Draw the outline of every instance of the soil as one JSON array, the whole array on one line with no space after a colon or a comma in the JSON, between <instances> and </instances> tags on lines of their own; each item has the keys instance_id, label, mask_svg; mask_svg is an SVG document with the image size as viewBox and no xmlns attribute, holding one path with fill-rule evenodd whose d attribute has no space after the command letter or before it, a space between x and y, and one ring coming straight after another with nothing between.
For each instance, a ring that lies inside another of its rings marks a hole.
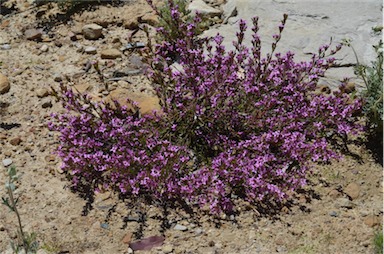
<instances>
[{"instance_id":1,"label":"soil","mask_svg":"<svg viewBox=\"0 0 384 254\"><path fill-rule=\"evenodd\" d=\"M50 87L57 89L60 81L81 91L85 91L100 99L108 99L113 90L123 91L142 96L142 107L153 107L156 103L149 83L140 72L141 62L137 52L127 50L117 59L101 59L101 53L104 49L121 48L129 43L130 29L141 22L151 23L153 17L150 7L142 0L131 0L117 5L103 4L78 9L65 15L56 4L32 5L25 1L14 0L12 8L2 7L0 19L0 73L8 77L11 86L10 91L0 95L0 160L11 159L20 175L15 195L20 197L18 206L25 232L36 232L40 253L130 253L129 243L145 237L164 235L165 240L162 246L135 253L348 253L374 253L373 236L382 228L383 198L382 166L374 160L370 151L362 144L349 146L352 152L341 160L325 165L314 165L313 174L310 178L310 184L304 189L292 194L292 198L283 206L255 207L240 203L238 215L215 219L204 214L190 215L178 207L165 209L138 202L127 202L108 192L96 195L93 200L88 200L70 190L68 181L60 169L60 159L52 154L58 143L58 134L48 130L47 125L51 113L63 111L61 105L50 93ZM15 240L17 235L17 218L4 206L0 207L0 253L11 253L10 242ZM81 33L82 26L95 23L103 27L103 37L95 40L86 40ZM43 32L39 40L27 40L26 30L42 28ZM0 177L0 196L5 197L6 168L1 164ZM107 80L116 77L116 71L127 70L140 70L118 80ZM100 81L100 76L92 65L91 61L98 61L104 75L104 82ZM133 41L144 43L147 37L140 31L133 36ZM87 47L96 47L96 54L87 54Z\"/></svg>"}]
</instances>

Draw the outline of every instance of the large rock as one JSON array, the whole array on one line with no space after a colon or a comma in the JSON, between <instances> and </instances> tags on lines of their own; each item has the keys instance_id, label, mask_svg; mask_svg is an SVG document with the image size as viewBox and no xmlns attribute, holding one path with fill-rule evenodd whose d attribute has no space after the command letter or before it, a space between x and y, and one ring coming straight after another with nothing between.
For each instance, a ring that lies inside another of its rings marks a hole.
<instances>
[{"instance_id":1,"label":"large rock","mask_svg":"<svg viewBox=\"0 0 384 254\"><path fill-rule=\"evenodd\" d=\"M84 25L82 29L82 33L84 37L85 38L91 40L96 40L102 36L102 26L95 24L86 24L88 25Z\"/></svg>"},{"instance_id":2,"label":"large rock","mask_svg":"<svg viewBox=\"0 0 384 254\"><path fill-rule=\"evenodd\" d=\"M319 47L330 42L331 37L333 42L332 49L345 38L350 38L362 64L370 64L375 58L375 53L372 46L380 40L381 35L372 33L372 27L381 26L383 21L380 1L371 0L363 1L350 1L347 6L344 1L316 1L312 0L306 1L294 1L236 0L228 0L223 7L223 18L229 22L216 27L215 26L204 32L204 36L212 37L219 33L224 37L223 45L228 49L235 49L231 41L236 40L236 33L239 28L239 19L247 20L248 27L252 27L252 17L259 16L259 34L262 44L262 55L264 56L271 51L272 36L278 33L278 28L284 13L288 14L288 19L280 41L275 52L284 53L288 51L295 52L295 61L310 61L312 56L308 53L316 53ZM351 48L345 47L335 55L338 63L347 65L357 63ZM328 78L341 80L345 77L354 77L353 68L333 68L326 73ZM251 46L251 31L247 32L244 41L244 45ZM363 83L359 82L360 88Z\"/></svg>"},{"instance_id":3,"label":"large rock","mask_svg":"<svg viewBox=\"0 0 384 254\"><path fill-rule=\"evenodd\" d=\"M9 92L10 88L10 84L8 78L4 75L0 73L0 94L4 94L8 92Z\"/></svg>"},{"instance_id":4,"label":"large rock","mask_svg":"<svg viewBox=\"0 0 384 254\"><path fill-rule=\"evenodd\" d=\"M119 89L113 90L108 96L106 101L111 104L113 100L117 100L121 105L125 105L129 107L127 108L132 108L130 103L127 102L127 99L133 100L133 101L137 102L140 109L141 114L149 114L154 110L160 111L161 109L159 102L159 100L156 96L143 93L131 92L125 89Z\"/></svg>"}]
</instances>

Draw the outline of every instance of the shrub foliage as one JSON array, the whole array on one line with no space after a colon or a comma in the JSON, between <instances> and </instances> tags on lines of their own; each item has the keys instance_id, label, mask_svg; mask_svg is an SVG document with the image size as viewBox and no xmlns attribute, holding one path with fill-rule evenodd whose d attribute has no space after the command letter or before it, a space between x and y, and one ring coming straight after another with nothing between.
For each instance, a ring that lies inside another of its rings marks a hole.
<instances>
[{"instance_id":1,"label":"shrub foliage","mask_svg":"<svg viewBox=\"0 0 384 254\"><path fill-rule=\"evenodd\" d=\"M271 53L261 56L261 43L258 33L258 18L253 18L252 37L252 48L247 48L243 43L247 27L245 21L240 21L234 50L226 50L222 44L223 38L219 35L213 38L199 38L195 31L200 20L198 15L190 22L183 21L177 7L169 1L172 26L177 27L177 36L171 41L164 40L153 47L147 47L143 53L148 63L148 77L153 82L157 95L161 99L162 112L141 116L132 110L116 105L112 107L104 103L96 104L85 96L77 95L62 85L62 100L68 111L64 114L56 114L50 128L61 133L61 143L58 152L63 160L63 169L72 177L74 185L89 183L95 191L101 188L108 188L131 195L146 195L165 201L169 200L185 202L192 206L209 207L211 213L232 212L235 198L241 197L251 203L265 202L271 199L283 200L288 192L304 185L312 162L322 162L338 157L337 151L330 146L330 140L344 140L348 134L356 134L362 129L356 122L356 111L360 110L361 104L359 100L351 101L347 94L336 92L333 96L315 93L317 83L334 61L332 57L341 47L331 50L324 44L309 62L295 62L293 52L282 54L274 52L288 19L285 14L274 38ZM165 39L172 32L161 28L157 30Z\"/></svg>"}]
</instances>

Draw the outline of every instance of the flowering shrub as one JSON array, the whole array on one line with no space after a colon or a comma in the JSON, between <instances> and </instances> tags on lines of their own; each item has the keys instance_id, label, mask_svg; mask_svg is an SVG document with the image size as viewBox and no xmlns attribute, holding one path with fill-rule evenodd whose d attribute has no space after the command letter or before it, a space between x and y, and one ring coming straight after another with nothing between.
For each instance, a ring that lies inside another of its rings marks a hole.
<instances>
[{"instance_id":1,"label":"flowering shrub","mask_svg":"<svg viewBox=\"0 0 384 254\"><path fill-rule=\"evenodd\" d=\"M229 212L233 210L233 197L241 197L252 203L263 202L272 198L280 200L286 198L286 192L305 185L311 162L320 162L339 157L330 144L330 140L344 139L349 134L356 134L362 129L356 122L355 112L360 110L361 102L357 100L352 102L346 94L339 92L332 95L314 93L318 81L335 60L327 55L329 45L322 46L309 62L296 63L292 51L285 54L274 53L287 19L286 14L281 23L270 53L265 58L261 56L261 43L258 34L258 18L253 19L252 49L243 45L246 28L245 22L241 20L234 51L227 51L222 45L223 38L219 35L211 39L200 39L195 34L198 15L191 24L183 22L176 6L170 5L171 21L178 25L179 37L171 42L166 41L143 53L149 65L148 76L153 82L162 107L163 115L141 116L134 111L117 105L115 109L105 104L97 105L63 87L63 97L68 113L55 116L56 120L50 128L61 132L61 143L59 153L63 160L63 169L72 175L74 184L80 181L94 183L94 188L112 188L119 192L136 195L144 194L167 200L179 200L202 207L209 205L211 213ZM331 56L341 48L337 46L336 50L330 50ZM167 33L166 29L159 29L158 33ZM174 63L176 54L178 63Z\"/></svg>"},{"instance_id":2,"label":"flowering shrub","mask_svg":"<svg viewBox=\"0 0 384 254\"><path fill-rule=\"evenodd\" d=\"M116 101L114 107L109 104L98 104L91 101L87 96L77 94L62 85L62 98L68 113L60 115L52 115L57 119L57 123L49 123L50 128L61 132L60 143L58 154L63 160L62 168L69 174L75 187L79 184L84 185L91 185L94 191L112 188L122 193L141 194L151 193L157 198L173 198L173 192L179 192L177 181L180 177L188 173L184 162L189 160L189 154L185 147L175 145L159 137L156 127L157 116L148 116L138 117L137 108L132 101L133 110L126 107L121 107Z\"/></svg>"}]
</instances>

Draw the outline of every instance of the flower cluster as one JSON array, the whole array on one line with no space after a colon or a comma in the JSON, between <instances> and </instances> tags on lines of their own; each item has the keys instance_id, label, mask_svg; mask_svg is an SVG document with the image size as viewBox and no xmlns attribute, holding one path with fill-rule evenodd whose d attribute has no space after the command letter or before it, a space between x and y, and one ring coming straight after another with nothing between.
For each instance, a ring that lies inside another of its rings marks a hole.
<instances>
[{"instance_id":1,"label":"flower cluster","mask_svg":"<svg viewBox=\"0 0 384 254\"><path fill-rule=\"evenodd\" d=\"M288 191L304 186L312 162L323 162L339 156L330 144L331 140L343 139L349 134L357 134L361 129L356 120L355 112L361 109L361 101L351 101L347 94L338 91L332 95L315 93L317 83L334 61L331 56L339 50L339 45L327 55L329 45L322 46L309 62L295 62L293 53L280 54L274 52L279 41L287 19L286 14L279 26L279 33L273 36L272 52L261 57L261 43L258 34L258 18L253 19L253 36L251 49L243 45L246 23L241 20L234 51L227 51L222 44L223 38L219 35L210 39L197 37L195 28L199 21L198 15L191 24L183 22L176 6L170 5L173 23L178 25L179 39L157 44L154 50L147 48L146 58L149 65L148 76L152 81L162 106L163 115L140 116L133 110L117 106L113 108L105 104L97 105L63 87L63 97L69 111L65 114L55 116L56 121L51 124L51 129L61 132L61 142L59 153L63 160L63 169L72 175L75 184L80 180L94 184L95 188L112 188L119 192L136 195L144 194L167 200L178 200L202 207L209 206L212 213L229 212L233 210L233 197L242 197L251 203L262 202L271 198L284 199ZM159 29L158 33L169 33L163 29Z\"/></svg>"}]
</instances>

